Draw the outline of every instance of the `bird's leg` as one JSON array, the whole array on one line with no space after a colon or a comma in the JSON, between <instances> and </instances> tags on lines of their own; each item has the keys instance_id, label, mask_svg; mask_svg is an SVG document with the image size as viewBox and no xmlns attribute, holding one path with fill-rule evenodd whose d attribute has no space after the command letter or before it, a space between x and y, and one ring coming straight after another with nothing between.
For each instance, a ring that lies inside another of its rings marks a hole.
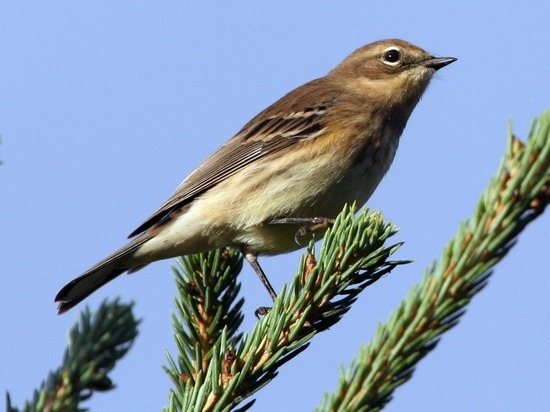
<instances>
[{"instance_id":1,"label":"bird's leg","mask_svg":"<svg viewBox=\"0 0 550 412\"><path fill-rule=\"evenodd\" d=\"M258 262L257 258L257 254L250 252L245 250L243 253L245 258L250 264L258 276L270 295L274 302L277 297L277 295L269 281Z\"/></svg>"},{"instance_id":2,"label":"bird's leg","mask_svg":"<svg viewBox=\"0 0 550 412\"><path fill-rule=\"evenodd\" d=\"M257 258L257 254L244 250L243 249L243 254L245 258L250 264L258 276L270 295L274 302L277 297L277 295L264 272L258 262ZM255 317L260 318L268 313L271 308L263 306L258 308L255 312Z\"/></svg>"},{"instance_id":3,"label":"bird's leg","mask_svg":"<svg viewBox=\"0 0 550 412\"><path fill-rule=\"evenodd\" d=\"M286 217L288 218L275 219L268 222L268 224L302 224L303 226L299 228L295 235L295 240L298 245L300 245L299 239L319 229L325 229L334 224L335 219L323 217L297 218ZM253 268L262 283L267 290L273 301L277 298L277 295L259 263L257 259L257 254L243 248L243 254L245 258ZM271 309L267 307L260 307L255 312L257 317L264 315Z\"/></svg>"},{"instance_id":4,"label":"bird's leg","mask_svg":"<svg viewBox=\"0 0 550 412\"><path fill-rule=\"evenodd\" d=\"M295 235L294 239L297 244L300 245L300 238L312 233L317 230L322 229L326 229L330 226L334 224L335 219L323 217L314 217L296 218L289 217L285 218L275 219L268 222L270 224L303 224L303 226L298 229Z\"/></svg>"}]
</instances>

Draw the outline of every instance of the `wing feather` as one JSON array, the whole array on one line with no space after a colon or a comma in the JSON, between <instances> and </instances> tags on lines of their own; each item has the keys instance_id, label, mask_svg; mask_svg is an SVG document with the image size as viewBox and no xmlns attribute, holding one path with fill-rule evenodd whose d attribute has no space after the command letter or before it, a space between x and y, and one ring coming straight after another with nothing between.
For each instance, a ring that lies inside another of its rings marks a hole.
<instances>
[{"instance_id":1,"label":"wing feather","mask_svg":"<svg viewBox=\"0 0 550 412\"><path fill-rule=\"evenodd\" d=\"M172 213L189 203L197 196L254 162L288 147L298 142L316 137L324 131L324 118L327 111L327 107L333 103L329 100L324 100L322 104L312 105L299 110L276 114L270 113L271 106L253 119L238 133L210 156L190 175L180 185L169 199L141 225L128 236L132 237L138 235L156 224L169 218Z\"/></svg>"}]
</instances>

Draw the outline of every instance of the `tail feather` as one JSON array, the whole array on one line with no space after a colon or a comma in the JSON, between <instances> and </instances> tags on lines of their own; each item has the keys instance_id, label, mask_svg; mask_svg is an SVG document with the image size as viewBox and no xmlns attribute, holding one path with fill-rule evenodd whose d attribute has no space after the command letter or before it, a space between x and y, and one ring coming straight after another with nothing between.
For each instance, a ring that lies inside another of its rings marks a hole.
<instances>
[{"instance_id":1,"label":"tail feather","mask_svg":"<svg viewBox=\"0 0 550 412\"><path fill-rule=\"evenodd\" d=\"M148 262L132 262L132 256L150 237L145 234L138 237L105 259L101 261L78 277L65 285L56 295L55 301L59 303L58 310L58 314L64 313L79 303L98 289L125 272L132 273L146 266Z\"/></svg>"},{"instance_id":2,"label":"tail feather","mask_svg":"<svg viewBox=\"0 0 550 412\"><path fill-rule=\"evenodd\" d=\"M104 269L85 274L71 281L62 288L55 297L55 301L59 302L58 309L58 314L62 314L75 306L105 284L116 278L128 269L121 268L106 268Z\"/></svg>"}]
</instances>

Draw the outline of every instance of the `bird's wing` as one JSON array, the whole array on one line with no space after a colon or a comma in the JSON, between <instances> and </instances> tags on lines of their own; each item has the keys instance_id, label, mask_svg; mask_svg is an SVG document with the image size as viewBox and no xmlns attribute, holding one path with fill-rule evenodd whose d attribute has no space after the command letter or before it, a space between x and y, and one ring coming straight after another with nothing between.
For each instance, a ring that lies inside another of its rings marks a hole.
<instances>
[{"instance_id":1,"label":"bird's wing","mask_svg":"<svg viewBox=\"0 0 550 412\"><path fill-rule=\"evenodd\" d=\"M163 205L128 237L133 237L170 217L171 213L178 210L196 197L230 176L238 172L250 164L290 146L302 140L309 139L317 136L323 132L324 125L323 118L331 102L325 100L322 104L312 105L297 110L276 114L270 113L272 108L267 109L244 126L242 130L205 160L188 178L183 181L172 196Z\"/></svg>"}]
</instances>

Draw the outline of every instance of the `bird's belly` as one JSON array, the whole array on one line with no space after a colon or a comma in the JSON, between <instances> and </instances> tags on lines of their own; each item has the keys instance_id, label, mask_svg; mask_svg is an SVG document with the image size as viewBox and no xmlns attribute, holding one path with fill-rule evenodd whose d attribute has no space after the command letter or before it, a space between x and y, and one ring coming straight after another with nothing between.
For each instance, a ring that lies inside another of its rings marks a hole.
<instances>
[{"instance_id":1,"label":"bird's belly","mask_svg":"<svg viewBox=\"0 0 550 412\"><path fill-rule=\"evenodd\" d=\"M392 152L387 154L382 160L370 157L360 159L348 168L338 169L328 167L324 169L318 168L314 176L304 179L298 184L288 182L296 182L296 175L303 176L302 169L306 171L307 167L288 171L293 178L281 176L281 182L271 184L273 191L272 196L266 196L258 201L250 210L263 210L263 217L252 225L243 225L243 230L238 233L235 239L236 244L244 245L257 253L269 255L283 253L299 249L307 245L311 237L303 237L298 244L295 240L295 235L299 229L308 224L289 224L269 223L272 219L293 218L335 218L342 210L345 204L355 204L359 207L363 206L370 197L387 171L395 153L395 148L387 148ZM315 239L322 238L326 229L320 229L314 232Z\"/></svg>"},{"instance_id":2,"label":"bird's belly","mask_svg":"<svg viewBox=\"0 0 550 412\"><path fill-rule=\"evenodd\" d=\"M346 204L355 204L360 207L366 203L387 171L395 153L396 146L389 138L384 144L376 148L376 153L369 152L348 162L337 162L342 156L329 157L317 156L288 162L284 168L275 160L247 168L225 180L193 200L189 208L183 215L176 218L147 246L150 252L168 257L200 252L226 246L240 247L256 253L272 255L293 251L305 246L311 238L301 238L300 244L295 241L295 234L304 224L290 224L270 223L274 220L286 218L335 218ZM325 229L314 232L316 240L322 238Z\"/></svg>"}]
</instances>

